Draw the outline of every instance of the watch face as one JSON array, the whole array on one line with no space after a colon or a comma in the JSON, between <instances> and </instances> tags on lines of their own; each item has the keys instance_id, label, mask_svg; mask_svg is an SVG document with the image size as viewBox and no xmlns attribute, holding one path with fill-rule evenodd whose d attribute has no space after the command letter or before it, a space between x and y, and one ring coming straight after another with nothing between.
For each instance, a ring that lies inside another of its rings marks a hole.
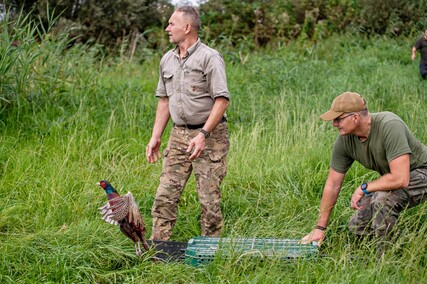
<instances>
[{"instance_id":1,"label":"watch face","mask_svg":"<svg viewBox=\"0 0 427 284\"><path fill-rule=\"evenodd\" d=\"M363 190L366 190L367 188L367 183L363 183L361 186L362 191Z\"/></svg>"}]
</instances>

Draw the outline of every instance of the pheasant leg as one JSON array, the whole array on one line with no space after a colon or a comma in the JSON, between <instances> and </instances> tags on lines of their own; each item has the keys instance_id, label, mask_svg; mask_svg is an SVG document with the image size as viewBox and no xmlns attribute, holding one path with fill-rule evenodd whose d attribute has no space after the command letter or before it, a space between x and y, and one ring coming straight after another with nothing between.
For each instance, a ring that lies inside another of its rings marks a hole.
<instances>
[{"instance_id":1,"label":"pheasant leg","mask_svg":"<svg viewBox=\"0 0 427 284\"><path fill-rule=\"evenodd\" d=\"M140 243L139 241L135 243L135 247L137 256L141 256L142 254L142 252L140 247Z\"/></svg>"}]
</instances>

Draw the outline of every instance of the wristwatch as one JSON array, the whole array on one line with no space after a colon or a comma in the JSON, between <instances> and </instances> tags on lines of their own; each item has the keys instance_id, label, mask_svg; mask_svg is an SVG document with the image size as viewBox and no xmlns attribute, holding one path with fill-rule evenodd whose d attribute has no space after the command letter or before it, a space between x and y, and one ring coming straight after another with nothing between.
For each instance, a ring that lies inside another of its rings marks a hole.
<instances>
[{"instance_id":1,"label":"wristwatch","mask_svg":"<svg viewBox=\"0 0 427 284\"><path fill-rule=\"evenodd\" d=\"M365 195L366 196L368 196L372 194L373 193L371 193L367 191L368 185L367 183L362 183L361 188Z\"/></svg>"},{"instance_id":2,"label":"wristwatch","mask_svg":"<svg viewBox=\"0 0 427 284\"><path fill-rule=\"evenodd\" d=\"M200 132L204 135L205 139L209 138L210 137L210 133L202 128L201 130L200 128Z\"/></svg>"}]
</instances>

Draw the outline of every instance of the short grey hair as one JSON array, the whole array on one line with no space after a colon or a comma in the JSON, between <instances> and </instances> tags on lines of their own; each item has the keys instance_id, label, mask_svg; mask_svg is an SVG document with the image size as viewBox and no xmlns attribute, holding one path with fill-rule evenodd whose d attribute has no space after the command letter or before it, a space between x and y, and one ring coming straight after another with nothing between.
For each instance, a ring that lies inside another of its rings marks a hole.
<instances>
[{"instance_id":1,"label":"short grey hair","mask_svg":"<svg viewBox=\"0 0 427 284\"><path fill-rule=\"evenodd\" d=\"M185 17L189 17L191 19L191 23L194 28L198 31L201 29L201 22L199 13L198 9L192 6L188 5L183 5L185 6L179 6L174 10L177 12L181 12L183 13Z\"/></svg>"}]
</instances>

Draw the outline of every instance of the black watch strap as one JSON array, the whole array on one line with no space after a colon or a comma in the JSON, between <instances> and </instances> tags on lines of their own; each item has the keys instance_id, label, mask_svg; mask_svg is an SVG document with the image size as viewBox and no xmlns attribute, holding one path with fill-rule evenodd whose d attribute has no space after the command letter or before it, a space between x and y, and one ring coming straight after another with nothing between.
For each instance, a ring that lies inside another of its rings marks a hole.
<instances>
[{"instance_id":1,"label":"black watch strap","mask_svg":"<svg viewBox=\"0 0 427 284\"><path fill-rule=\"evenodd\" d=\"M210 137L210 133L202 128L201 130L200 128L200 132L204 135L205 139L209 138Z\"/></svg>"}]
</instances>

